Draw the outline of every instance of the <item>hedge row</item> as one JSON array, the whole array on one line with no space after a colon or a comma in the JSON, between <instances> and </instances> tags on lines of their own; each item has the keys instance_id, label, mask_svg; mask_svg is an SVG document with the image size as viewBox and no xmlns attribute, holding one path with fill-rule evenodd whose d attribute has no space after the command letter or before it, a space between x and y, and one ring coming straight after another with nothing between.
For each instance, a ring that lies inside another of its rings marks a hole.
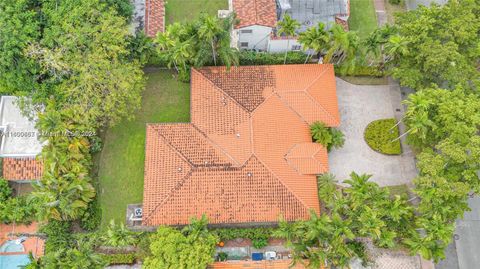
<instances>
[{"instance_id":1,"label":"hedge row","mask_svg":"<svg viewBox=\"0 0 480 269\"><path fill-rule=\"evenodd\" d=\"M401 154L401 148L400 141L401 140L397 139L399 135L399 131L398 126L392 129L392 127L396 124L395 119L382 119L371 122L366 128L364 133L364 137L367 144L374 150L380 153L391 155L397 155ZM393 142L391 141L396 140Z\"/></svg>"},{"instance_id":2,"label":"hedge row","mask_svg":"<svg viewBox=\"0 0 480 269\"><path fill-rule=\"evenodd\" d=\"M241 66L256 65L273 65L284 64L285 53L271 53L248 51L239 51L239 62ZM335 66L335 72L337 75L352 76L370 76L381 77L386 75L376 67L372 66L358 66L354 68L346 68L342 66ZM288 53L287 58L287 64L304 64L306 57L306 53L299 51L293 51ZM166 61L154 53L148 59L147 66L163 67L167 67Z\"/></svg>"},{"instance_id":3,"label":"hedge row","mask_svg":"<svg viewBox=\"0 0 480 269\"><path fill-rule=\"evenodd\" d=\"M135 254L133 253L130 253L126 254L101 254L101 255L105 261L107 261L109 265L131 264L135 263Z\"/></svg>"}]
</instances>

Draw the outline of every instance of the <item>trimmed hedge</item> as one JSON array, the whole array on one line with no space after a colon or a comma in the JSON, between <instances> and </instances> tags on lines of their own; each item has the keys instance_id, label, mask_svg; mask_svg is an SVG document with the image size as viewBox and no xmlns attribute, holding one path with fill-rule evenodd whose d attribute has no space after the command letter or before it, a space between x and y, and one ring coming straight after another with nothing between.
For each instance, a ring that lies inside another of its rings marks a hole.
<instances>
[{"instance_id":1,"label":"trimmed hedge","mask_svg":"<svg viewBox=\"0 0 480 269\"><path fill-rule=\"evenodd\" d=\"M129 253L125 254L101 254L102 258L106 261L107 261L109 265L131 264L135 263L135 254L133 253Z\"/></svg>"},{"instance_id":2,"label":"trimmed hedge","mask_svg":"<svg viewBox=\"0 0 480 269\"><path fill-rule=\"evenodd\" d=\"M239 51L239 61L240 65L267 65L284 64L284 60L285 54L283 53L268 53L264 52L244 51ZM305 61L307 55L303 52L296 51L292 52L289 52L287 56L287 64L303 64Z\"/></svg>"},{"instance_id":3,"label":"trimmed hedge","mask_svg":"<svg viewBox=\"0 0 480 269\"><path fill-rule=\"evenodd\" d=\"M374 66L357 66L351 70L348 69L343 66L339 65L341 66L335 66L335 71L336 75L349 76L366 76L381 77L385 76L385 72L381 71L378 67Z\"/></svg>"},{"instance_id":4,"label":"trimmed hedge","mask_svg":"<svg viewBox=\"0 0 480 269\"><path fill-rule=\"evenodd\" d=\"M397 155L401 154L401 147L399 139L393 142L390 141L397 139L399 135L399 130L397 126L390 131L390 130L396 123L395 119L382 119L371 122L366 128L364 133L364 137L367 144L374 150L380 153L390 155Z\"/></svg>"}]
</instances>

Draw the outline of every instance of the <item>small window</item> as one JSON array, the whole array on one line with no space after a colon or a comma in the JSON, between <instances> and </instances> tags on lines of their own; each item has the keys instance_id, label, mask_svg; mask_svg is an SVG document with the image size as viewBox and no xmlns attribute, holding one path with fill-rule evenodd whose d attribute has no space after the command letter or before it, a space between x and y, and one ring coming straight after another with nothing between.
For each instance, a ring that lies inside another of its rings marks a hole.
<instances>
[{"instance_id":1,"label":"small window","mask_svg":"<svg viewBox=\"0 0 480 269\"><path fill-rule=\"evenodd\" d=\"M297 51L301 49L301 45L292 45L292 49L293 51Z\"/></svg>"},{"instance_id":2,"label":"small window","mask_svg":"<svg viewBox=\"0 0 480 269\"><path fill-rule=\"evenodd\" d=\"M240 42L240 46L243 47L248 47L248 42Z\"/></svg>"},{"instance_id":3,"label":"small window","mask_svg":"<svg viewBox=\"0 0 480 269\"><path fill-rule=\"evenodd\" d=\"M249 29L245 29L247 30L241 30L240 32L245 34L249 34L253 33L253 30Z\"/></svg>"}]
</instances>

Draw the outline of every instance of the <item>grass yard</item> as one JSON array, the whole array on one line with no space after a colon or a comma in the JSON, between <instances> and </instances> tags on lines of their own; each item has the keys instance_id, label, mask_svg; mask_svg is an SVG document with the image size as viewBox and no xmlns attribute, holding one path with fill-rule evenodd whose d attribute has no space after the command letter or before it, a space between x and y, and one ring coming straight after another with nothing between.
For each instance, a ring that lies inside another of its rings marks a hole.
<instances>
[{"instance_id":1,"label":"grass yard","mask_svg":"<svg viewBox=\"0 0 480 269\"><path fill-rule=\"evenodd\" d=\"M373 1L375 0L351 0L350 3L350 17L348 23L349 23L349 27L351 31L357 31L360 38L364 38L368 36L371 32L377 28L377 20L374 6Z\"/></svg>"},{"instance_id":2,"label":"grass yard","mask_svg":"<svg viewBox=\"0 0 480 269\"><path fill-rule=\"evenodd\" d=\"M142 108L135 113L135 119L131 121L125 121L110 129L105 133L104 147L99 158L99 199L102 209L102 228L113 218L117 222L124 222L127 204L138 203L142 202L143 193L145 141L146 123L167 122L188 122L190 114L189 108L190 96L189 84L179 82L172 77L173 73L166 70L146 72L147 82L142 101Z\"/></svg>"},{"instance_id":3,"label":"grass yard","mask_svg":"<svg viewBox=\"0 0 480 269\"><path fill-rule=\"evenodd\" d=\"M168 25L176 22L189 21L198 18L200 14L205 12L211 15L217 15L217 11L222 9L224 10L228 9L228 0L167 0L165 5L166 13L166 24Z\"/></svg>"},{"instance_id":4,"label":"grass yard","mask_svg":"<svg viewBox=\"0 0 480 269\"><path fill-rule=\"evenodd\" d=\"M397 5L393 4L390 3L389 0L384 0L385 2L385 7L387 15L388 22L392 24L395 22L395 14L398 13L406 12L406 5L405 1L401 1L401 3Z\"/></svg>"}]
</instances>

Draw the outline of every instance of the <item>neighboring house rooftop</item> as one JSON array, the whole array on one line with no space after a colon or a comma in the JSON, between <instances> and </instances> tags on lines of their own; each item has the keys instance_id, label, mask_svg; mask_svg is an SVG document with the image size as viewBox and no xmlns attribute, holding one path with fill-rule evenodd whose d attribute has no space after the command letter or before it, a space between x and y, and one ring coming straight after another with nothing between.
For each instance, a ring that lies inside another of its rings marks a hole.
<instances>
[{"instance_id":1,"label":"neighboring house rooftop","mask_svg":"<svg viewBox=\"0 0 480 269\"><path fill-rule=\"evenodd\" d=\"M233 0L233 9L236 14L239 23L235 27L236 29L254 25L257 25L269 27L275 27L277 22L277 12L275 0Z\"/></svg>"},{"instance_id":2,"label":"neighboring house rooftop","mask_svg":"<svg viewBox=\"0 0 480 269\"><path fill-rule=\"evenodd\" d=\"M328 26L330 26L335 22L335 17L345 17L345 21L347 19L350 13L349 8L349 0L289 0L291 8L286 10L287 13L291 15L292 18L298 21L301 25L300 31L303 32L308 28L316 25L320 22L322 22Z\"/></svg>"},{"instance_id":3,"label":"neighboring house rooftop","mask_svg":"<svg viewBox=\"0 0 480 269\"><path fill-rule=\"evenodd\" d=\"M35 120L30 119L24 115L23 116L21 109L17 106L18 98L13 96L2 96L0 100L0 129L2 134L0 137L1 142L0 147L0 157L34 157L40 153L42 149L42 144L38 139L38 133L35 127Z\"/></svg>"},{"instance_id":4,"label":"neighboring house rooftop","mask_svg":"<svg viewBox=\"0 0 480 269\"><path fill-rule=\"evenodd\" d=\"M273 260L251 261L240 261L242 260L235 261L215 262L207 267L207 269L266 269L306 269L307 267L303 265L299 262L293 266L292 265L293 261L290 259L285 260Z\"/></svg>"},{"instance_id":5,"label":"neighboring house rooftop","mask_svg":"<svg viewBox=\"0 0 480 269\"><path fill-rule=\"evenodd\" d=\"M150 37L155 37L158 32L164 32L165 28L165 4L164 0L145 0L145 23L144 21L146 35Z\"/></svg>"},{"instance_id":6,"label":"neighboring house rooftop","mask_svg":"<svg viewBox=\"0 0 480 269\"><path fill-rule=\"evenodd\" d=\"M3 178L10 181L19 181L36 180L41 178L43 173L43 166L42 162L37 160L34 158L3 158Z\"/></svg>"},{"instance_id":7,"label":"neighboring house rooftop","mask_svg":"<svg viewBox=\"0 0 480 269\"><path fill-rule=\"evenodd\" d=\"M191 217L206 214L211 224L269 223L278 221L280 215L289 220L308 219L310 209L319 212L319 203L317 194L316 175L328 171L328 156L325 147L312 142L309 125L316 121L323 121L329 126L338 126L340 122L333 65L284 65L280 66L251 66L233 67L228 71L223 67L211 67L192 69L191 88L191 123L147 124L145 177L143 208L143 224L148 226L188 224Z\"/></svg>"}]
</instances>

